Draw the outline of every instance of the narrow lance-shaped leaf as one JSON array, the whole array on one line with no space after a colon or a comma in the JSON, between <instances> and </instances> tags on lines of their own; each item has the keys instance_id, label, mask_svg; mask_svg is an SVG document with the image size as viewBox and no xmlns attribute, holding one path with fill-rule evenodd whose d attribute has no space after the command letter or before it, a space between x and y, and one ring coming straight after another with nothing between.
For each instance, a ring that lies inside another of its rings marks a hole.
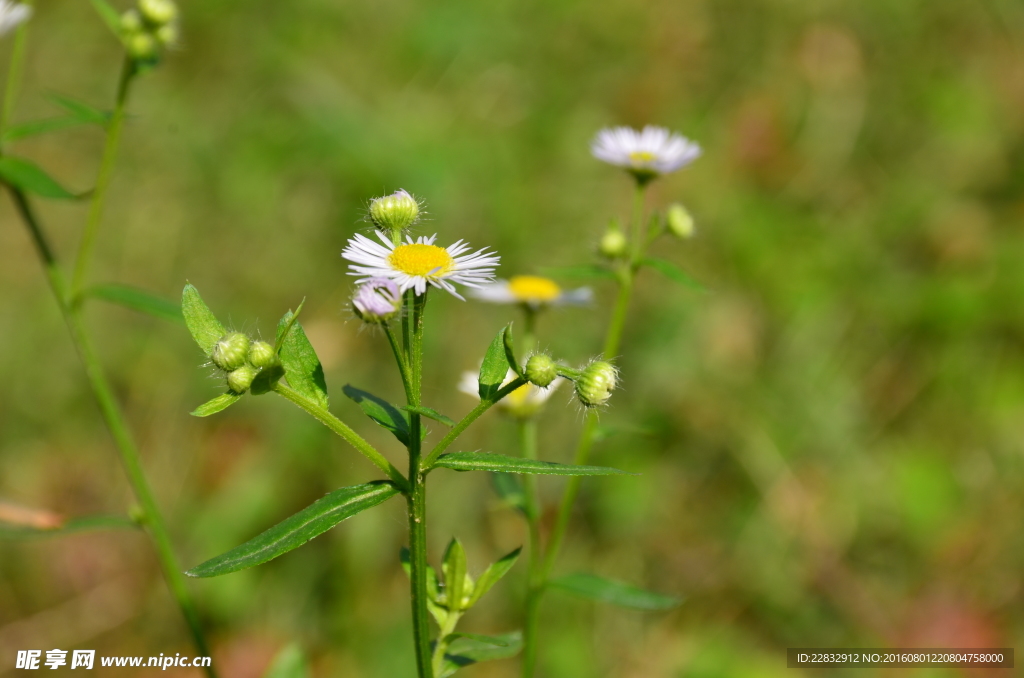
<instances>
[{"instance_id":1,"label":"narrow lance-shaped leaf","mask_svg":"<svg viewBox=\"0 0 1024 678\"><path fill-rule=\"evenodd\" d=\"M550 587L575 596L628 608L647 610L666 610L678 605L683 601L674 597L645 590L629 584L603 578L592 574L579 573L565 576L553 580L549 583Z\"/></svg>"},{"instance_id":2,"label":"narrow lance-shaped leaf","mask_svg":"<svg viewBox=\"0 0 1024 678\"><path fill-rule=\"evenodd\" d=\"M79 197L66 189L35 164L25 159L12 156L2 156L0 160L0 180L18 189L47 198L64 199L74 199Z\"/></svg>"},{"instance_id":3,"label":"narrow lance-shaped leaf","mask_svg":"<svg viewBox=\"0 0 1024 678\"><path fill-rule=\"evenodd\" d=\"M508 371L511 366L506 356L504 341L506 328L504 328L491 343L484 357L479 374L479 395L483 401L492 398L500 388L507 375Z\"/></svg>"},{"instance_id":4,"label":"narrow lance-shaped leaf","mask_svg":"<svg viewBox=\"0 0 1024 678\"><path fill-rule=\"evenodd\" d=\"M190 413L192 416L201 417L205 417L220 412L233 404L239 400L242 396L231 392L227 392L216 397L198 407Z\"/></svg>"},{"instance_id":5,"label":"narrow lance-shaped leaf","mask_svg":"<svg viewBox=\"0 0 1024 678\"><path fill-rule=\"evenodd\" d=\"M321 364L300 323L294 321L294 314L290 311L279 321L278 332L279 355L289 385L297 392L324 408L328 408L329 402L323 369Z\"/></svg>"},{"instance_id":6,"label":"narrow lance-shaped leaf","mask_svg":"<svg viewBox=\"0 0 1024 678\"><path fill-rule=\"evenodd\" d=\"M122 31L120 13L104 0L92 0L92 4L101 18L114 35L120 39Z\"/></svg>"},{"instance_id":7,"label":"narrow lance-shaped leaf","mask_svg":"<svg viewBox=\"0 0 1024 678\"><path fill-rule=\"evenodd\" d=\"M477 581L468 605L470 608L484 595L513 567L521 552L521 548L517 548L491 565L482 573Z\"/></svg>"},{"instance_id":8,"label":"narrow lance-shaped leaf","mask_svg":"<svg viewBox=\"0 0 1024 678\"><path fill-rule=\"evenodd\" d=\"M479 637L461 637L452 642L445 655L442 667L436 678L447 678L462 668L480 662L510 658L519 653L522 645L521 632L516 631L484 639Z\"/></svg>"},{"instance_id":9,"label":"narrow lance-shaped leaf","mask_svg":"<svg viewBox=\"0 0 1024 678\"><path fill-rule=\"evenodd\" d=\"M57 104L69 112L73 118L82 123L87 124L105 125L111 117L110 113L95 108L82 102L60 95L51 95L49 98Z\"/></svg>"},{"instance_id":10,"label":"narrow lance-shaped leaf","mask_svg":"<svg viewBox=\"0 0 1024 678\"><path fill-rule=\"evenodd\" d=\"M419 406L404 406L400 408L407 412L421 415L450 427L455 426L456 422L451 418L437 412L431 408Z\"/></svg>"},{"instance_id":11,"label":"narrow lance-shaped leaf","mask_svg":"<svg viewBox=\"0 0 1024 678\"><path fill-rule=\"evenodd\" d=\"M343 388L344 394L359 405L365 414L378 424L392 432L402 444L408 446L410 438L410 423L406 414L390 403L370 393L347 384Z\"/></svg>"},{"instance_id":12,"label":"narrow lance-shaped leaf","mask_svg":"<svg viewBox=\"0 0 1024 678\"><path fill-rule=\"evenodd\" d=\"M196 288L188 283L183 289L181 309L186 325L195 340L205 355L210 356L217 341L227 333L225 329L203 301Z\"/></svg>"},{"instance_id":13,"label":"narrow lance-shaped leaf","mask_svg":"<svg viewBox=\"0 0 1024 678\"><path fill-rule=\"evenodd\" d=\"M513 473L576 476L635 475L615 468L598 466L570 465L483 452L456 452L439 456L432 468L447 468L459 471L489 471Z\"/></svg>"},{"instance_id":14,"label":"narrow lance-shaped leaf","mask_svg":"<svg viewBox=\"0 0 1024 678\"><path fill-rule=\"evenodd\" d=\"M11 126L3 133L2 141L9 142L64 129L82 124L81 122L72 116L62 116L26 122Z\"/></svg>"},{"instance_id":15,"label":"narrow lance-shaped leaf","mask_svg":"<svg viewBox=\"0 0 1024 678\"><path fill-rule=\"evenodd\" d=\"M309 678L309 669L305 655L297 643L291 643L277 653L267 671L263 674L263 678Z\"/></svg>"},{"instance_id":16,"label":"narrow lance-shaped leaf","mask_svg":"<svg viewBox=\"0 0 1024 678\"><path fill-rule=\"evenodd\" d=\"M118 284L107 284L93 287L87 290L84 294L89 297L100 299L113 303L168 321L180 323L184 321L181 306L175 303L140 289L126 285Z\"/></svg>"},{"instance_id":17,"label":"narrow lance-shaped leaf","mask_svg":"<svg viewBox=\"0 0 1024 678\"><path fill-rule=\"evenodd\" d=\"M500 647L506 647L510 644L507 639L500 637L477 634L458 632L454 632L445 637L446 642L450 643L460 638L464 638L472 640L482 644Z\"/></svg>"},{"instance_id":18,"label":"narrow lance-shaped leaf","mask_svg":"<svg viewBox=\"0 0 1024 678\"><path fill-rule=\"evenodd\" d=\"M504 330L502 336L506 360L509 365L518 376L524 377L524 373L515 356L513 340L511 329L511 323Z\"/></svg>"},{"instance_id":19,"label":"narrow lance-shaped leaf","mask_svg":"<svg viewBox=\"0 0 1024 678\"><path fill-rule=\"evenodd\" d=\"M648 266L658 271L673 281L700 291L705 291L704 287L670 261L653 257L645 257L642 261L643 265Z\"/></svg>"},{"instance_id":20,"label":"narrow lance-shaped leaf","mask_svg":"<svg viewBox=\"0 0 1024 678\"><path fill-rule=\"evenodd\" d=\"M191 577L214 577L259 565L296 548L348 518L385 501L398 493L398 488L389 481L377 481L336 490L249 541L186 572Z\"/></svg>"},{"instance_id":21,"label":"narrow lance-shaped leaf","mask_svg":"<svg viewBox=\"0 0 1024 678\"><path fill-rule=\"evenodd\" d=\"M467 565L465 552L460 542L453 538L446 550L443 561L443 568L445 588L448 609L454 611L463 609L463 598L468 593L466 589L467 579Z\"/></svg>"}]
</instances>

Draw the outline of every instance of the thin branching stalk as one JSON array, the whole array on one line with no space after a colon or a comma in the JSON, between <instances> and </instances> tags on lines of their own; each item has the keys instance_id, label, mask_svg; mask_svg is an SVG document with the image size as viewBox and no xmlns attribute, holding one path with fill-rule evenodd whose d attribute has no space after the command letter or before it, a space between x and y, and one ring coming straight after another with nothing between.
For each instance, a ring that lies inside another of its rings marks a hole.
<instances>
[{"instance_id":1,"label":"thin branching stalk","mask_svg":"<svg viewBox=\"0 0 1024 678\"><path fill-rule=\"evenodd\" d=\"M0 110L0 133L5 131L13 114L23 72L24 56L27 48L28 30L30 22L26 21L17 27L15 34L5 88L3 106ZM33 3L29 0L23 0L21 4L31 7Z\"/></svg>"}]
</instances>

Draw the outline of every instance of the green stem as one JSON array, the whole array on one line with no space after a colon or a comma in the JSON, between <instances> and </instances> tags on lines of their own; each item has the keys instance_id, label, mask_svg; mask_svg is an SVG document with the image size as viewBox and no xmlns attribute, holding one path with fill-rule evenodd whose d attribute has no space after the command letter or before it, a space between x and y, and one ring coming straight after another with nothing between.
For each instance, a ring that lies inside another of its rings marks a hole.
<instances>
[{"instance_id":1,"label":"green stem","mask_svg":"<svg viewBox=\"0 0 1024 678\"><path fill-rule=\"evenodd\" d=\"M284 397L304 410L345 440L385 473L403 492L407 492L409 488L408 482L398 469L394 466L366 440L360 436L346 424L326 409L287 386L279 382L273 387L273 391Z\"/></svg>"},{"instance_id":2,"label":"green stem","mask_svg":"<svg viewBox=\"0 0 1024 678\"><path fill-rule=\"evenodd\" d=\"M189 627L196 649L201 656L211 656L200 623L198 613L188 591L182 569L173 551L168 530L156 503L140 462L138 450L102 367L97 353L85 329L80 313L69 304L65 280L39 222L25 196L18 188L10 187L17 210L28 228L46 273L50 286L83 364L88 380L107 426L113 438L126 474L142 513L141 521L152 541L164 577ZM213 667L205 667L208 678L217 678Z\"/></svg>"},{"instance_id":3,"label":"green stem","mask_svg":"<svg viewBox=\"0 0 1024 678\"><path fill-rule=\"evenodd\" d=\"M522 677L532 676L535 668L540 604L544 587L543 556L540 525L541 511L538 494L538 485L536 476L532 475L523 476L525 515L528 525L530 544L528 567L528 581L522 666ZM526 419L519 422L521 456L526 459L537 459L537 425L534 419Z\"/></svg>"},{"instance_id":4,"label":"green stem","mask_svg":"<svg viewBox=\"0 0 1024 678\"><path fill-rule=\"evenodd\" d=\"M105 144L95 187L92 196L89 213L76 259L71 291L73 297L77 297L84 284L94 248L105 205L107 192L112 175L124 120L126 103L132 81L136 72L134 62L130 57L126 56L121 73L112 116L108 124Z\"/></svg>"},{"instance_id":5,"label":"green stem","mask_svg":"<svg viewBox=\"0 0 1024 678\"><path fill-rule=\"evenodd\" d=\"M23 70L24 56L26 51L28 34L28 26L30 22L23 22L16 30L10 61L4 95L3 107L0 111L0 135L6 130L12 115L20 86ZM34 4L29 0L24 0L20 3L30 7Z\"/></svg>"},{"instance_id":6,"label":"green stem","mask_svg":"<svg viewBox=\"0 0 1024 678\"><path fill-rule=\"evenodd\" d=\"M445 620L445 624L440 628L438 638L433 655L433 668L435 675L440 673L443 667L445 655L449 646L447 637L456 630L458 622L462 617L462 613L458 612L450 611Z\"/></svg>"},{"instance_id":7,"label":"green stem","mask_svg":"<svg viewBox=\"0 0 1024 678\"><path fill-rule=\"evenodd\" d=\"M407 401L411 401L413 397L412 392L412 385L409 373L409 367L405 355L389 325L385 323L383 326L385 334L391 347L397 363L405 392Z\"/></svg>"}]
</instances>

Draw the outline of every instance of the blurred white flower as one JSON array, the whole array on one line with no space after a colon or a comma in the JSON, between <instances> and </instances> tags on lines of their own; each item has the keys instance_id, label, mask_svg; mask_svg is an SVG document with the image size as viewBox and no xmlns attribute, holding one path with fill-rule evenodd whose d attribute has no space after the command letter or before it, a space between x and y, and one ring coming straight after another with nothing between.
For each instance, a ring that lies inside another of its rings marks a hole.
<instances>
[{"instance_id":1,"label":"blurred white flower","mask_svg":"<svg viewBox=\"0 0 1024 678\"><path fill-rule=\"evenodd\" d=\"M32 10L29 6L12 2L8 0L0 0L0 36L12 30L31 16Z\"/></svg>"},{"instance_id":2,"label":"blurred white flower","mask_svg":"<svg viewBox=\"0 0 1024 678\"><path fill-rule=\"evenodd\" d=\"M564 290L552 280L543 277L522 275L524 276L514 276L507 280L500 279L470 292L470 296L486 302L508 304L524 304L536 309L550 305L556 306L567 305L581 306L589 304L593 297L592 290L586 286L572 290Z\"/></svg>"},{"instance_id":3,"label":"blurred white flower","mask_svg":"<svg viewBox=\"0 0 1024 678\"><path fill-rule=\"evenodd\" d=\"M590 146L594 157L605 162L624 168L633 173L641 181L649 180L660 175L673 172L689 164L701 155L701 149L698 144L664 128L648 125L641 132L628 127L618 127L600 130Z\"/></svg>"},{"instance_id":4,"label":"blurred white flower","mask_svg":"<svg viewBox=\"0 0 1024 678\"><path fill-rule=\"evenodd\" d=\"M528 418L535 414L551 396L561 383L562 378L557 378L544 388L531 384L526 384L514 390L496 404L497 408L505 413L518 418ZM458 390L479 400L479 390L478 373L470 371L464 371L458 385ZM502 385L506 385L518 377L510 368Z\"/></svg>"}]
</instances>

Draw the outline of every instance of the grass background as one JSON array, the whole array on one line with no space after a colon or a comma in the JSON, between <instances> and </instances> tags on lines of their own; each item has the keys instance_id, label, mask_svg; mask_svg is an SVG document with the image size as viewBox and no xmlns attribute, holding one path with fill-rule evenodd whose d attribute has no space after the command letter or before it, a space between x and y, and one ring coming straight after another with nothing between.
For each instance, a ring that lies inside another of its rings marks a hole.
<instances>
[{"instance_id":1,"label":"grass background","mask_svg":"<svg viewBox=\"0 0 1024 678\"><path fill-rule=\"evenodd\" d=\"M629 215L629 179L588 157L588 142L602 125L661 123L701 142L705 157L654 185L652 206L681 200L697 217L699 238L659 248L709 288L698 294L647 271L640 283L622 351L623 386L603 420L620 430L597 448L594 461L644 473L640 478L587 480L561 569L594 571L688 598L669 614L622 611L549 595L541 662L545 676L782 676L789 646L1014 646L1021 638L1024 494L1024 228L1024 7L1010 0L759 0L331 2L287 2L184 2L181 48L137 84L94 270L96 282L123 281L175 299L187 278L234 327L269 335L279 315L307 297L303 320L324 364L335 411L399 460L398 450L340 394L345 382L397 399L402 392L382 338L360 328L345 308L351 285L338 253L361 222L368 199L404 186L429 204L423 231L499 250L505 276L587 261L608 218ZM283 400L249 398L217 417L198 421L186 413L218 391L184 328L97 303L88 314L187 567L231 547L334 488L374 477L371 466ZM393 501L258 569L192 585L215 644L215 664L227 678L258 676L279 646L298 638L319 676L411 675L407 585L395 557L406 536L402 507ZM0 499L72 516L126 511L131 496L25 232L4 195L0 207ZM111 531L58 539L0 540L0 673L12 671L17 648L96 648L100 654L153 655L192 651L143 536ZM110 106L120 49L85 1L38 6L17 122L54 115L51 92ZM474 571L526 539L517 518L496 502L483 475L432 475L430 542L435 562L452 534L465 541ZM455 388L461 370L471 369L512 310L437 297L429 316L424 402L455 417L472 406ZM91 186L102 140L98 130L76 129L10 145L77 191ZM611 291L598 284L595 308L554 312L541 322L541 342L559 356L580 362L598 351ZM515 627L523 565L465 620L466 630L491 633ZM567 461L582 418L565 393L553 399L542 422L541 456ZM39 207L63 260L72 258L86 211L79 203L44 203ZM514 452L512 424L491 414L465 439L465 447ZM466 669L467 676L517 676L514 660ZM544 496L556 498L560 482L544 479ZM9 60L11 39L0 40L0 66Z\"/></svg>"}]
</instances>

